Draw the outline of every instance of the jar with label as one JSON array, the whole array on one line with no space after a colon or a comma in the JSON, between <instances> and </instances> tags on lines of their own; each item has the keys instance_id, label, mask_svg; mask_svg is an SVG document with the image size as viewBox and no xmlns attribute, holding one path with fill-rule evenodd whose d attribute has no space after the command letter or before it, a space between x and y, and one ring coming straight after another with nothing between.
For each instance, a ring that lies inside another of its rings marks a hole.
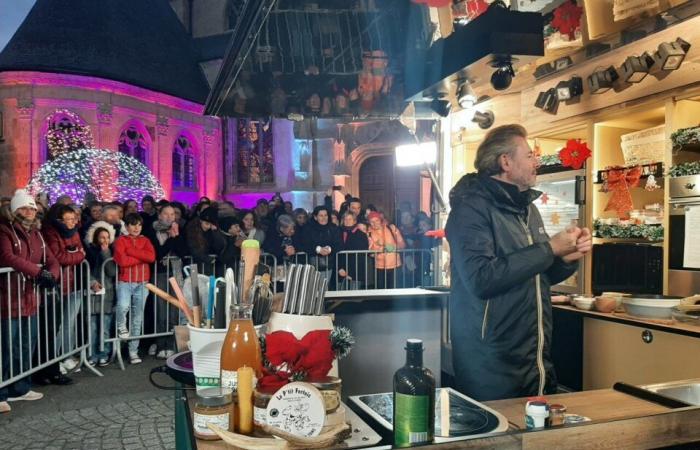
<instances>
[{"instance_id":1,"label":"jar with label","mask_svg":"<svg viewBox=\"0 0 700 450\"><path fill-rule=\"evenodd\" d=\"M564 424L564 419L566 411L566 407L561 404L551 404L549 408L549 415L550 426L556 426Z\"/></svg>"},{"instance_id":2,"label":"jar with label","mask_svg":"<svg viewBox=\"0 0 700 450\"><path fill-rule=\"evenodd\" d=\"M341 394L342 382L340 378L328 376L321 379L310 381L310 383L320 391L322 395L326 412L328 414L335 412L339 408L341 401Z\"/></svg>"},{"instance_id":3,"label":"jar with label","mask_svg":"<svg viewBox=\"0 0 700 450\"><path fill-rule=\"evenodd\" d=\"M549 414L547 403L540 401L528 401L526 405L526 414L525 421L527 429L531 429L544 428Z\"/></svg>"},{"instance_id":4,"label":"jar with label","mask_svg":"<svg viewBox=\"0 0 700 450\"><path fill-rule=\"evenodd\" d=\"M262 425L266 424L267 406L275 391L274 389L256 389L253 396L254 402L254 409L253 407L254 415L255 435L260 436L266 436L268 435L261 430Z\"/></svg>"},{"instance_id":5,"label":"jar with label","mask_svg":"<svg viewBox=\"0 0 700 450\"><path fill-rule=\"evenodd\" d=\"M232 393L231 389L218 387L204 389L197 391L196 401L193 413L193 427L195 436L200 439L209 440L219 440L219 436L207 427L208 424L214 424L228 431L233 431L233 416Z\"/></svg>"}]
</instances>

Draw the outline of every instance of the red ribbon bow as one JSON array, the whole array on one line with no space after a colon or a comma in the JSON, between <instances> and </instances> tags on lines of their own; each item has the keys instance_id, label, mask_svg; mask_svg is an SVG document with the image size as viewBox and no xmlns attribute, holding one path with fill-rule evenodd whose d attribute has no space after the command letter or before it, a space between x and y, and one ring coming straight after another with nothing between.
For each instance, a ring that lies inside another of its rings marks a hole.
<instances>
[{"instance_id":1,"label":"red ribbon bow","mask_svg":"<svg viewBox=\"0 0 700 450\"><path fill-rule=\"evenodd\" d=\"M607 179L607 186L612 195L604 211L616 210L619 218L626 218L630 210L634 209L631 194L629 189L638 185L642 174L642 166L636 166L628 169L609 169Z\"/></svg>"},{"instance_id":2,"label":"red ribbon bow","mask_svg":"<svg viewBox=\"0 0 700 450\"><path fill-rule=\"evenodd\" d=\"M303 379L312 380L326 377L331 368L335 355L332 349L330 338L330 330L316 330L308 333L299 341L292 333L285 331L278 331L268 334L265 341L266 350L265 355L271 366L263 368L263 375L259 383L261 388L278 389L288 383L293 379Z\"/></svg>"}]
</instances>

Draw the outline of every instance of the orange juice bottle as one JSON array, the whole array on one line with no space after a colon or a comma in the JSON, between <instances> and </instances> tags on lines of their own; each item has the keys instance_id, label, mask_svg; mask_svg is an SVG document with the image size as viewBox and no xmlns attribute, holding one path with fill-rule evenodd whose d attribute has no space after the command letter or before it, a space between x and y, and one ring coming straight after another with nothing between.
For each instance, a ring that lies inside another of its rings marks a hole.
<instances>
[{"instance_id":1,"label":"orange juice bottle","mask_svg":"<svg viewBox=\"0 0 700 450\"><path fill-rule=\"evenodd\" d=\"M253 368L256 379L262 375L262 360L261 351L257 335L251 317L252 305L233 305L232 310L232 316L226 336L222 346L220 364L221 386L231 388L235 394L237 390L237 369L244 366Z\"/></svg>"}]
</instances>

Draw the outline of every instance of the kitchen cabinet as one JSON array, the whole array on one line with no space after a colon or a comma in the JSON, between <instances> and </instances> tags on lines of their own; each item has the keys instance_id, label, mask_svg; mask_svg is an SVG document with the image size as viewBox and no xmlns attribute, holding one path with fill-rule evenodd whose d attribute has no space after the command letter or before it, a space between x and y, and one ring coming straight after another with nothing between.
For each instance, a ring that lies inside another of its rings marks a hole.
<instances>
[{"instance_id":1,"label":"kitchen cabinet","mask_svg":"<svg viewBox=\"0 0 700 450\"><path fill-rule=\"evenodd\" d=\"M583 326L583 389L593 389L610 388L617 380L637 385L700 377L700 338L609 321L585 316Z\"/></svg>"}]
</instances>

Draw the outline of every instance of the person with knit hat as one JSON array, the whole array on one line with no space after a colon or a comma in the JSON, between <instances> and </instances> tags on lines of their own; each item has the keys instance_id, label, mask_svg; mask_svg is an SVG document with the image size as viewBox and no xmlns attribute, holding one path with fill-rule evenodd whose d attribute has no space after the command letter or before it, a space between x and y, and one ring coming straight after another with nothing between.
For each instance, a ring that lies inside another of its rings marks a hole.
<instances>
[{"instance_id":1,"label":"person with knit hat","mask_svg":"<svg viewBox=\"0 0 700 450\"><path fill-rule=\"evenodd\" d=\"M41 297L40 289L53 289L60 274L60 265L40 233L40 223L36 220L37 206L35 200L24 190L17 190L10 203L12 219L0 221L0 259L4 265L12 268L14 272L0 278L0 319L3 323L1 335L2 380L21 375L20 370L26 370L32 367L31 359L37 343L38 322L37 318ZM37 400L42 398L43 394L31 390L31 377L27 376L0 389L0 412L9 412L11 408L8 402L23 400Z\"/></svg>"}]
</instances>

